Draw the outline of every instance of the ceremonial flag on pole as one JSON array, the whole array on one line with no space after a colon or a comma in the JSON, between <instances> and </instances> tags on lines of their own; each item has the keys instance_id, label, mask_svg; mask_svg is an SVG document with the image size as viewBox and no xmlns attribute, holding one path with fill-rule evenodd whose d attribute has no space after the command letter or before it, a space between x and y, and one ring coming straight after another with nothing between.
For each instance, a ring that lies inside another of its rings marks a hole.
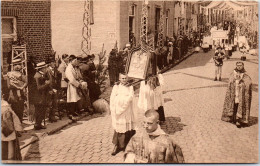
<instances>
[{"instance_id":1,"label":"ceremonial flag on pole","mask_svg":"<svg viewBox=\"0 0 260 166\"><path fill-rule=\"evenodd\" d=\"M90 24L94 24L94 19L93 12L94 14L93 9L93 0L90 0Z\"/></svg>"},{"instance_id":2,"label":"ceremonial flag on pole","mask_svg":"<svg viewBox=\"0 0 260 166\"><path fill-rule=\"evenodd\" d=\"M208 10L210 9L206 8L205 7L206 10L205 15L206 15L210 14L208 13L209 11Z\"/></svg>"},{"instance_id":3,"label":"ceremonial flag on pole","mask_svg":"<svg viewBox=\"0 0 260 166\"><path fill-rule=\"evenodd\" d=\"M181 13L183 16L184 12L184 2L182 2L181 5Z\"/></svg>"}]
</instances>

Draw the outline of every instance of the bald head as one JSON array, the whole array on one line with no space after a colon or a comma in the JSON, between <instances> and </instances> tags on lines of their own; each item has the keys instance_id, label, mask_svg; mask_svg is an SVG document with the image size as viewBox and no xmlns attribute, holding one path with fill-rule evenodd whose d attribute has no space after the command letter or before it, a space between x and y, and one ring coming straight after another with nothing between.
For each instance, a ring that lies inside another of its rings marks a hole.
<instances>
[{"instance_id":1,"label":"bald head","mask_svg":"<svg viewBox=\"0 0 260 166\"><path fill-rule=\"evenodd\" d=\"M145 112L144 123L144 128L146 129L147 133L151 133L155 131L158 127L159 119L159 114L155 111L153 110L149 110Z\"/></svg>"}]
</instances>

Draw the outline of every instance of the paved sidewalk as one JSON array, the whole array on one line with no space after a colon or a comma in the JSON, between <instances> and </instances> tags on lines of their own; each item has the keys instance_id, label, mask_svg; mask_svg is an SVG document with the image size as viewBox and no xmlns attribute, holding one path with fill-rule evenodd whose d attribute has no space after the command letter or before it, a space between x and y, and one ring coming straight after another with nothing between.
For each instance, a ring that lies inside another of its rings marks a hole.
<instances>
[{"instance_id":1,"label":"paved sidewalk","mask_svg":"<svg viewBox=\"0 0 260 166\"><path fill-rule=\"evenodd\" d=\"M205 53L201 52L193 55L169 71L164 74L167 85L164 96L165 108L166 124L162 127L172 138L176 142L182 147L186 163L254 163L258 162L258 57L254 56L247 56L245 67L253 82L253 98L251 108L251 112L250 127L238 129L233 125L220 120L222 112L223 104L229 75L233 70L236 62L240 57L239 52L235 52L230 60L224 61L222 81L213 81L214 77L214 63L212 57L213 52ZM113 132L110 116L95 115L91 118L87 117L67 127L52 135L47 136L35 143L27 147L24 156L26 160L44 163L119 163L123 162L123 151L115 156L110 155L113 148L112 141ZM140 111L140 123L142 114Z\"/></svg>"}]
</instances>

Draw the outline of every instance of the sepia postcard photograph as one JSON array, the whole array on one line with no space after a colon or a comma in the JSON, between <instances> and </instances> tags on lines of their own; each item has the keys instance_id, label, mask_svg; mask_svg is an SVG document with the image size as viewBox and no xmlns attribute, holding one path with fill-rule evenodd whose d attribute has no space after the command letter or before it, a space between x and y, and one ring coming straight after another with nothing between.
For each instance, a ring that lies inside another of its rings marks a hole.
<instances>
[{"instance_id":1,"label":"sepia postcard photograph","mask_svg":"<svg viewBox=\"0 0 260 166\"><path fill-rule=\"evenodd\" d=\"M216 163L220 164L259 163L259 95L258 91L259 69L259 31L258 0L248 0L129 0L1 0L1 149L2 163L14 163L81 164L152 163L205 164Z\"/></svg>"}]
</instances>

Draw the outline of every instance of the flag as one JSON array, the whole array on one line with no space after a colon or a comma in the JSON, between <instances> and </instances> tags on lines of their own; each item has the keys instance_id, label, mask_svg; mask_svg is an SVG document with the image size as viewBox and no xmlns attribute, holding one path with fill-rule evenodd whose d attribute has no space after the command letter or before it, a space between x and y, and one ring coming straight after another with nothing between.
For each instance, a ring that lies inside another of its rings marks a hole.
<instances>
[{"instance_id":1,"label":"flag","mask_svg":"<svg viewBox=\"0 0 260 166\"><path fill-rule=\"evenodd\" d=\"M90 24L94 24L94 20L93 11L93 0L90 0L90 12L89 10L90 14Z\"/></svg>"},{"instance_id":2,"label":"flag","mask_svg":"<svg viewBox=\"0 0 260 166\"><path fill-rule=\"evenodd\" d=\"M184 2L182 2L181 5L181 13L183 16L184 12Z\"/></svg>"},{"instance_id":3,"label":"flag","mask_svg":"<svg viewBox=\"0 0 260 166\"><path fill-rule=\"evenodd\" d=\"M117 40L114 47L114 48L117 52L118 51Z\"/></svg>"},{"instance_id":4,"label":"flag","mask_svg":"<svg viewBox=\"0 0 260 166\"><path fill-rule=\"evenodd\" d=\"M205 15L208 15L209 13L209 9L207 8L204 9L206 10Z\"/></svg>"}]
</instances>

